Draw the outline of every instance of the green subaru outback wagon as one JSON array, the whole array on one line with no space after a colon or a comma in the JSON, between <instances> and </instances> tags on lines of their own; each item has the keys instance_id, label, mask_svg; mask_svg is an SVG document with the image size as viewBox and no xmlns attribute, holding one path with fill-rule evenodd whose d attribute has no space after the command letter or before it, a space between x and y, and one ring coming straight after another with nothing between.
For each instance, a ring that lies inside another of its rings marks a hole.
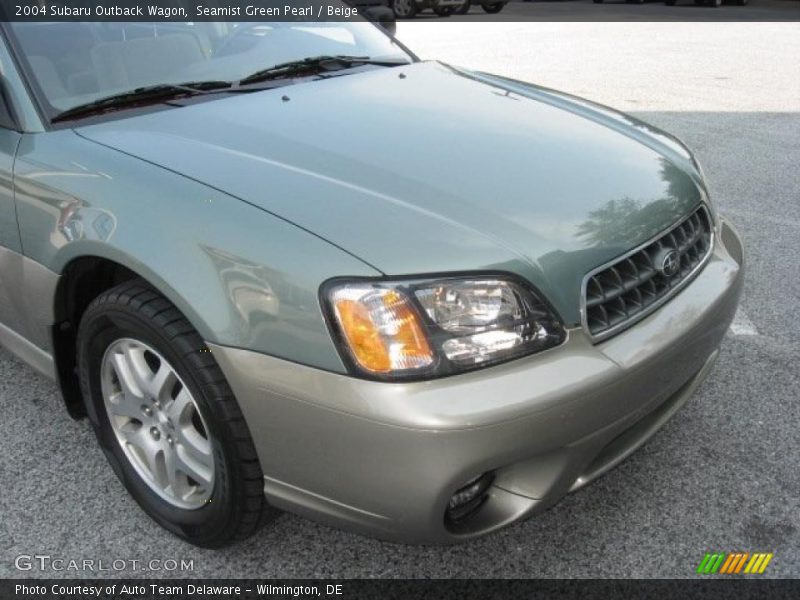
<instances>
[{"instance_id":1,"label":"green subaru outback wagon","mask_svg":"<svg viewBox=\"0 0 800 600\"><path fill-rule=\"evenodd\" d=\"M196 545L214 547L242 538L281 509L392 541L446 543L474 538L535 514L615 466L649 438L683 405L709 373L737 306L742 284L743 249L733 228L716 213L697 161L676 138L624 114L554 90L420 59L371 22L78 23L33 21L2 24L0 51L0 343L57 383L71 417L88 417L104 454L131 496L162 526Z\"/></svg>"}]
</instances>

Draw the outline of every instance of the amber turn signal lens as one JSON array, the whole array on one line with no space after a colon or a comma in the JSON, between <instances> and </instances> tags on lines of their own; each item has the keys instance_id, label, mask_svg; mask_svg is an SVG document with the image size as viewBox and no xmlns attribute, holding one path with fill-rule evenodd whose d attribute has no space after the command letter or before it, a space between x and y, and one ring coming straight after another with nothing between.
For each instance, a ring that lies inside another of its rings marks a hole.
<instances>
[{"instance_id":1,"label":"amber turn signal lens","mask_svg":"<svg viewBox=\"0 0 800 600\"><path fill-rule=\"evenodd\" d=\"M336 319L352 356L362 369L375 373L385 373L425 368L433 363L433 354L417 315L405 296L396 290L364 285L349 285L333 291L331 299Z\"/></svg>"}]
</instances>

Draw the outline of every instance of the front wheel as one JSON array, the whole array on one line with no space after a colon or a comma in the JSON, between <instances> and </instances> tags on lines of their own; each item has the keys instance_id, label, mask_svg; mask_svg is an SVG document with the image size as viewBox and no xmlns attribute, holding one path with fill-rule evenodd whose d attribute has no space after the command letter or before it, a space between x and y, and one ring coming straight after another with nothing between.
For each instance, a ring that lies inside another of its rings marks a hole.
<instances>
[{"instance_id":1,"label":"front wheel","mask_svg":"<svg viewBox=\"0 0 800 600\"><path fill-rule=\"evenodd\" d=\"M252 534L265 516L273 516L277 512L267 506L263 493L263 476L249 431L237 403L219 367L200 336L172 304L142 280L134 280L102 294L90 304L80 323L77 346L80 382L88 414L101 447L117 476L140 506L160 525L191 543L202 547L219 547Z\"/></svg>"},{"instance_id":2,"label":"front wheel","mask_svg":"<svg viewBox=\"0 0 800 600\"><path fill-rule=\"evenodd\" d=\"M433 6L433 10L435 14L441 17L448 17L452 15L456 11L456 7L452 6L440 6L437 4Z\"/></svg>"},{"instance_id":3,"label":"front wheel","mask_svg":"<svg viewBox=\"0 0 800 600\"><path fill-rule=\"evenodd\" d=\"M494 3L482 4L482 7L485 12L489 14L496 14L502 11L505 5L506 4L502 2L497 2L499 3Z\"/></svg>"},{"instance_id":4,"label":"front wheel","mask_svg":"<svg viewBox=\"0 0 800 600\"><path fill-rule=\"evenodd\" d=\"M466 0L461 6L456 9L455 13L460 15L464 15L469 13L472 4L471 0Z\"/></svg>"}]
</instances>

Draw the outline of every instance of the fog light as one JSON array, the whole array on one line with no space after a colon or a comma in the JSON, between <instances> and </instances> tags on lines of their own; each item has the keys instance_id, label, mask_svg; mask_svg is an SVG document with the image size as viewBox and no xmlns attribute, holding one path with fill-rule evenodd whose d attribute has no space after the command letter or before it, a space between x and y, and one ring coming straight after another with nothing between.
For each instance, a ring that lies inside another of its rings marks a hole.
<instances>
[{"instance_id":1,"label":"fog light","mask_svg":"<svg viewBox=\"0 0 800 600\"><path fill-rule=\"evenodd\" d=\"M446 519L451 522L457 522L463 520L475 512L484 502L488 496L487 492L494 478L493 474L488 472L473 479L468 482L454 493L449 502L446 512Z\"/></svg>"}]
</instances>

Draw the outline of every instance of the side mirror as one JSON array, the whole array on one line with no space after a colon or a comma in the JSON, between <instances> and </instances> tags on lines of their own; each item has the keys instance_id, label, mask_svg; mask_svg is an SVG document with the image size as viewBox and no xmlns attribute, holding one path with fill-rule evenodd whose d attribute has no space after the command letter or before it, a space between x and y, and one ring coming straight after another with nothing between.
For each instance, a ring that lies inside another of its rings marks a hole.
<instances>
[{"instance_id":1,"label":"side mirror","mask_svg":"<svg viewBox=\"0 0 800 600\"><path fill-rule=\"evenodd\" d=\"M19 127L8 90L8 85L5 77L0 74L0 128L19 131Z\"/></svg>"},{"instance_id":2,"label":"side mirror","mask_svg":"<svg viewBox=\"0 0 800 600\"><path fill-rule=\"evenodd\" d=\"M397 25L396 16L392 9L384 6L375 6L367 9L362 13L365 18L375 23L385 30L390 36L395 37Z\"/></svg>"}]
</instances>

